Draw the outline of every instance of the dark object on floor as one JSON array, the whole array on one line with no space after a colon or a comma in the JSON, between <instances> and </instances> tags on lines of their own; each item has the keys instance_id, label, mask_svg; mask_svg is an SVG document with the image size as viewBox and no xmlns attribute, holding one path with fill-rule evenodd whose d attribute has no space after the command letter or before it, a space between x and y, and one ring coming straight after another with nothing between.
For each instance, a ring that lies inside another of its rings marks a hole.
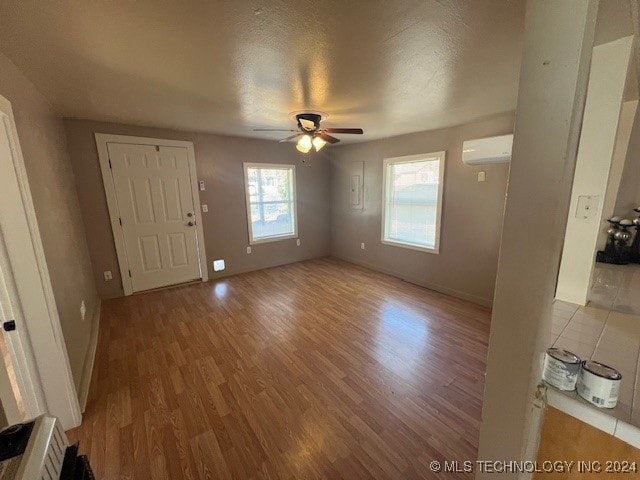
<instances>
[{"instance_id":1,"label":"dark object on floor","mask_svg":"<svg viewBox=\"0 0 640 480\"><path fill-rule=\"evenodd\" d=\"M87 456L83 455L78 456L79 443L75 443L67 448L62 469L60 476L60 480L95 480L95 477L91 469Z\"/></svg>"},{"instance_id":2,"label":"dark object on floor","mask_svg":"<svg viewBox=\"0 0 640 480\"><path fill-rule=\"evenodd\" d=\"M629 258L631 262L636 263L640 263L640 216L633 220L633 222L635 229L635 236L629 251ZM634 209L635 212L640 213L640 206Z\"/></svg>"},{"instance_id":3,"label":"dark object on floor","mask_svg":"<svg viewBox=\"0 0 640 480\"><path fill-rule=\"evenodd\" d=\"M621 220L620 217L614 217L609 219L610 227L607 231L608 235L607 243L604 251L597 251L596 261L600 263L605 263L621 265L627 264L629 263L628 254L626 246L626 241L623 242L616 237L624 230L627 234L628 232L620 224Z\"/></svg>"}]
</instances>

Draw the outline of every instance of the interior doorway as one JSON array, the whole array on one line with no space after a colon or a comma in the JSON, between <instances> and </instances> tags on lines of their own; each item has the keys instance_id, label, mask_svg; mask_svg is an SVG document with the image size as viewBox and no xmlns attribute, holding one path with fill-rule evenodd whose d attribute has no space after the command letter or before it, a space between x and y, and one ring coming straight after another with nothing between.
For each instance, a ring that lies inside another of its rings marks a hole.
<instances>
[{"instance_id":1,"label":"interior doorway","mask_svg":"<svg viewBox=\"0 0 640 480\"><path fill-rule=\"evenodd\" d=\"M3 360L0 364L0 397L7 422L11 424L45 413L58 417L66 430L80 425L81 412L70 366L37 222L17 132L10 102L0 95L0 190L7 201L0 202L0 348Z\"/></svg>"}]
</instances>

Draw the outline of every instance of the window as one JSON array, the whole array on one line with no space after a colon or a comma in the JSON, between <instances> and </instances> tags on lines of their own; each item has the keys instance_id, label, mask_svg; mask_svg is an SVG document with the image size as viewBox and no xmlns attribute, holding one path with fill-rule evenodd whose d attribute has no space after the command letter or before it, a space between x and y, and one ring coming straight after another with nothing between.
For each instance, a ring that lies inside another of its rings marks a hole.
<instances>
[{"instance_id":1,"label":"window","mask_svg":"<svg viewBox=\"0 0 640 480\"><path fill-rule=\"evenodd\" d=\"M296 199L295 184L295 166L291 165L257 164L244 163L244 167L249 233L249 243L252 244L297 237Z\"/></svg>"},{"instance_id":2,"label":"window","mask_svg":"<svg viewBox=\"0 0 640 480\"><path fill-rule=\"evenodd\" d=\"M385 159L383 177L383 223L382 242L431 252L438 253L442 204L442 192L445 152L432 153Z\"/></svg>"}]
</instances>

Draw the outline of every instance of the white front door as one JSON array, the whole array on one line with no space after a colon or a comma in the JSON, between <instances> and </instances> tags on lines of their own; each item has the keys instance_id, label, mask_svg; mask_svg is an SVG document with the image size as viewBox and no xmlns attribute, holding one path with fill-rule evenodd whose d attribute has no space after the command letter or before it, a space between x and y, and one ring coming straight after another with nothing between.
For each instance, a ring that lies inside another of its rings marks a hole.
<instances>
[{"instance_id":1,"label":"white front door","mask_svg":"<svg viewBox=\"0 0 640 480\"><path fill-rule=\"evenodd\" d=\"M185 282L201 278L194 207L187 149L182 147L153 146L109 142L108 149L133 291L141 291Z\"/></svg>"}]
</instances>

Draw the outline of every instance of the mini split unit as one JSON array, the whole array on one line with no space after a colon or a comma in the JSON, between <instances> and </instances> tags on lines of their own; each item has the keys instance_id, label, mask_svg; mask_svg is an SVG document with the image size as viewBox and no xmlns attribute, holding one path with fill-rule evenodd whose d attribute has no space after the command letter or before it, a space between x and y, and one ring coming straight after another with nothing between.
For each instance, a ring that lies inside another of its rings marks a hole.
<instances>
[{"instance_id":1,"label":"mini split unit","mask_svg":"<svg viewBox=\"0 0 640 480\"><path fill-rule=\"evenodd\" d=\"M506 163L510 162L511 158L513 138L513 134L498 136L468 140L463 142L463 148L462 159L465 164L472 165L478 165L498 163Z\"/></svg>"}]
</instances>

